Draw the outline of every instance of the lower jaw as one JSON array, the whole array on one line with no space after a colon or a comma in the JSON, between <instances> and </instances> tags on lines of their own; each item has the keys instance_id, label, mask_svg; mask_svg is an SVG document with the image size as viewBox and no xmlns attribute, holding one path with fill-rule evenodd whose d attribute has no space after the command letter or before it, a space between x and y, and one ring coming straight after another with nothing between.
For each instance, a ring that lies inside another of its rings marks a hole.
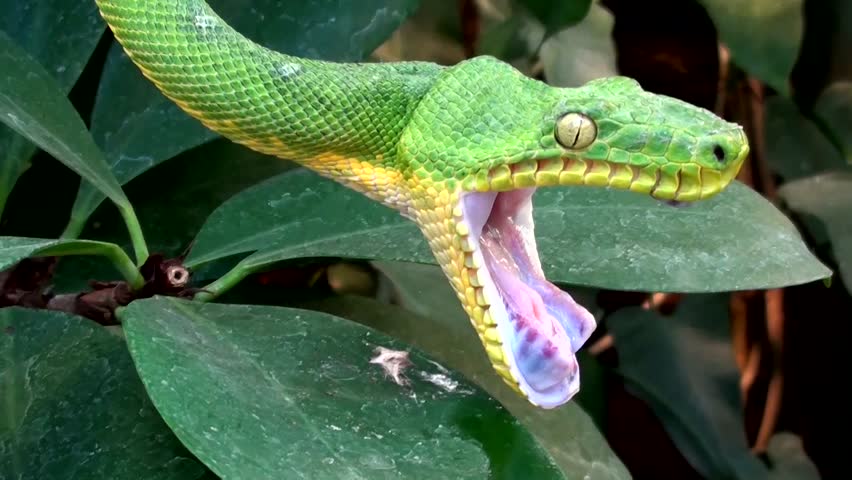
<instances>
[{"instance_id":1,"label":"lower jaw","mask_svg":"<svg viewBox=\"0 0 852 480\"><path fill-rule=\"evenodd\" d=\"M575 354L596 327L594 317L567 294L545 280L539 261L533 234L531 197L533 188L502 193L467 193L460 200L467 235L460 235L460 242L465 252L464 283L472 285L463 296L482 342L495 370L513 388L535 405L545 408L554 408L570 400L579 391L579 373Z\"/></svg>"}]
</instances>

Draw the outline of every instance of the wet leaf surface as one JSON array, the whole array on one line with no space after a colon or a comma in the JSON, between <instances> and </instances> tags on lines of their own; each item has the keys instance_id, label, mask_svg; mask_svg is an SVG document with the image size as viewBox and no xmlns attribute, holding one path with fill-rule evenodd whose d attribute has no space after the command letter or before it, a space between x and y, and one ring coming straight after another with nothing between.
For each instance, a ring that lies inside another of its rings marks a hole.
<instances>
[{"instance_id":1,"label":"wet leaf surface","mask_svg":"<svg viewBox=\"0 0 852 480\"><path fill-rule=\"evenodd\" d=\"M188 480L201 478L206 469L183 448L154 409L136 373L125 343L121 337L87 320L58 312L24 309L13 307L0 310L0 418L0 478L34 480L56 479L85 480L100 478L134 478L142 480Z\"/></svg>"},{"instance_id":2,"label":"wet leaf surface","mask_svg":"<svg viewBox=\"0 0 852 480\"><path fill-rule=\"evenodd\" d=\"M134 302L120 313L134 360L155 405L184 444L222 478L279 478L282 473L320 478L515 478L523 474L537 478L564 478L531 436L501 405L463 378L403 343L353 322L314 311L276 307L206 304L170 298L156 298ZM381 364L371 363L376 347L408 352L412 365L403 372L409 384L403 387L389 379Z\"/></svg>"},{"instance_id":3,"label":"wet leaf surface","mask_svg":"<svg viewBox=\"0 0 852 480\"><path fill-rule=\"evenodd\" d=\"M814 257L789 219L756 192L737 182L716 197L679 209L631 192L579 187L538 189L533 199L536 234L543 268L551 281L615 289L653 291L712 291L775 287L809 282L827 277L831 272ZM213 213L202 228L186 262L193 267L220 258L255 251L237 267L242 275L286 259L320 256L334 256L429 263L435 262L419 230L392 210L301 168L278 176L234 196Z\"/></svg>"}]
</instances>

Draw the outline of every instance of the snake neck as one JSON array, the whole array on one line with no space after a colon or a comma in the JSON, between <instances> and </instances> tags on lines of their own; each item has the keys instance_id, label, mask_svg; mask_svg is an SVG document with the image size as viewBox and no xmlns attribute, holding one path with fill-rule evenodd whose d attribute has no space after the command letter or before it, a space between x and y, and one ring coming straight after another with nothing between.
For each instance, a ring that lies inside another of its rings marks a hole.
<instances>
[{"instance_id":1,"label":"snake neck","mask_svg":"<svg viewBox=\"0 0 852 480\"><path fill-rule=\"evenodd\" d=\"M220 135L260 152L294 161L396 208L402 208L399 189L394 185L401 185L398 146L400 137L418 103L433 84L443 67L424 62L382 63L336 63L300 58L273 51L250 40L233 29L202 0L96 0L102 15L130 58L159 90L186 112Z\"/></svg>"}]
</instances>

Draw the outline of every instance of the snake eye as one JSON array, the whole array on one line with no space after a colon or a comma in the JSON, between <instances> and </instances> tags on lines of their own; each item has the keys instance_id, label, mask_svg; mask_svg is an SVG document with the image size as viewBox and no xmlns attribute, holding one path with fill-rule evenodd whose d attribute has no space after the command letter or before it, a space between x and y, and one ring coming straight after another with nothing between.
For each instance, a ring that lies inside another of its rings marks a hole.
<instances>
[{"instance_id":1,"label":"snake eye","mask_svg":"<svg viewBox=\"0 0 852 480\"><path fill-rule=\"evenodd\" d=\"M593 120L587 116L579 113L572 112L566 114L558 119L555 128L555 138L562 146L568 149L579 150L587 147L593 143L597 135L597 127Z\"/></svg>"}]
</instances>

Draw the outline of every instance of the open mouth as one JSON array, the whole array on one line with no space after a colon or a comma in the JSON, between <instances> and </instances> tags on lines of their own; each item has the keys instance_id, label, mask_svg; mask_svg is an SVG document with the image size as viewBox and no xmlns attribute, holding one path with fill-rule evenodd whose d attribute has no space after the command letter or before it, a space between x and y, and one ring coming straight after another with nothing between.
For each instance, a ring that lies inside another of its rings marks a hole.
<instances>
[{"instance_id":1,"label":"open mouth","mask_svg":"<svg viewBox=\"0 0 852 480\"><path fill-rule=\"evenodd\" d=\"M645 194L676 207L716 195L735 175L745 155L741 152L736 162L723 171L708 169L695 164L672 165L666 173L654 166L642 167L581 159L563 158L523 161L510 165L501 165L477 178L471 178L454 211L458 244L464 253L464 265L456 288L474 323L495 371L532 403L543 408L554 408L567 402L580 390L580 374L575 354L588 339L596 327L595 317L569 295L545 279L537 251L532 213L532 196L536 188L554 185L584 185L616 188Z\"/></svg>"},{"instance_id":2,"label":"open mouth","mask_svg":"<svg viewBox=\"0 0 852 480\"><path fill-rule=\"evenodd\" d=\"M532 198L534 187L502 192L475 192L464 194L460 201L464 222L468 225L466 240L469 259L465 262L466 272L476 292L470 300L483 309L484 327L480 334L497 372L527 396L530 402L544 408L553 408L566 402L578 392L580 384L579 371L575 354L596 328L594 316L567 294L546 280L541 267L535 240L532 213Z\"/></svg>"}]
</instances>

